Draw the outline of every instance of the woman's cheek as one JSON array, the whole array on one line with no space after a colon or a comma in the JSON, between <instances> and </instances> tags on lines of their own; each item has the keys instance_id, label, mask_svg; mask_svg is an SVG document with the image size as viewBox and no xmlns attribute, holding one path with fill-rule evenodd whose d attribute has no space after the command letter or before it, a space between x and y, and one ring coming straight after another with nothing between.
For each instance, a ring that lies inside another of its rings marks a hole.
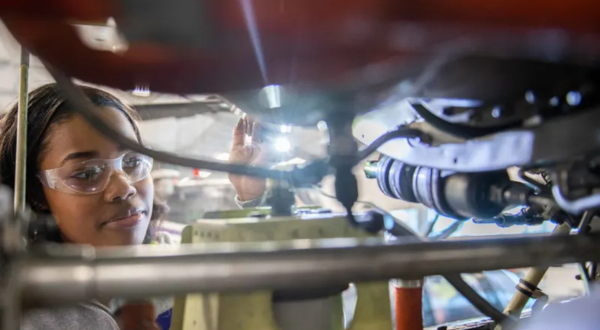
<instances>
[{"instance_id":1,"label":"woman's cheek","mask_svg":"<svg viewBox=\"0 0 600 330\"><path fill-rule=\"evenodd\" d=\"M99 226L97 217L99 208L93 201L89 200L91 196L75 196L61 193L59 197L51 193L46 195L50 209L56 220L58 226L65 239L72 243L85 244L95 244L99 233Z\"/></svg>"},{"instance_id":2,"label":"woman's cheek","mask_svg":"<svg viewBox=\"0 0 600 330\"><path fill-rule=\"evenodd\" d=\"M138 182L134 185L136 189L138 197L142 199L145 205L149 211L149 214L151 214L154 197L154 185L151 177L149 176L142 180Z\"/></svg>"}]
</instances>

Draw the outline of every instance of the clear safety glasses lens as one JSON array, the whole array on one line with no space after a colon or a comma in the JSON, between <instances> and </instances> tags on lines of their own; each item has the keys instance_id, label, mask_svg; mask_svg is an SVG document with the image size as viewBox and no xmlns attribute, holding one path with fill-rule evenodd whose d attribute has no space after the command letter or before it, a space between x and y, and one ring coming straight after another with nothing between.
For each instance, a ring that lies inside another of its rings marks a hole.
<instances>
[{"instance_id":1,"label":"clear safety glasses lens","mask_svg":"<svg viewBox=\"0 0 600 330\"><path fill-rule=\"evenodd\" d=\"M40 172L40 179L44 185L50 188L70 193L89 194L97 193L102 191L106 188L113 173L117 171L126 177L130 184L140 181L148 176L152 168L152 159L144 155L131 152L115 159L98 159L90 160L75 164L71 164L58 168Z\"/></svg>"}]
</instances>

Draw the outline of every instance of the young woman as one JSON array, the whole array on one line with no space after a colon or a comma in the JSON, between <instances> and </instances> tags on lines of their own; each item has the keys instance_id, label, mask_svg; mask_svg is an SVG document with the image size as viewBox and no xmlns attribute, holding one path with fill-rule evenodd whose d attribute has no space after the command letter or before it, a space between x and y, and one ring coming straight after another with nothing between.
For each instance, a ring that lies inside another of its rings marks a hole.
<instances>
[{"instance_id":1,"label":"young woman","mask_svg":"<svg viewBox=\"0 0 600 330\"><path fill-rule=\"evenodd\" d=\"M152 159L121 148L94 130L83 118L69 110L69 106L54 83L33 90L29 95L27 142L27 204L37 213L53 214L60 231L59 242L100 246L118 246L150 243L161 216L166 210L166 206L156 201L151 177ZM34 310L24 315L22 330L66 330L70 329L111 330L130 330L129 323L137 329L158 329L153 319L140 304L116 304L112 301L94 301L74 306ZM103 108L103 116L122 134L143 143L137 124L139 119L135 110L109 93L90 87L80 87L95 106ZM17 121L17 109L15 105L0 121L0 182L14 189ZM233 177L232 183L244 201L258 197L264 189L264 182L242 177ZM252 163L257 155L255 146L244 146L237 143L232 151L232 160L238 163ZM236 127L234 135L237 142L241 141L240 134L250 134L241 124ZM251 189L256 184L260 189ZM117 311L124 312L115 317Z\"/></svg>"},{"instance_id":2,"label":"young woman","mask_svg":"<svg viewBox=\"0 0 600 330\"><path fill-rule=\"evenodd\" d=\"M152 180L149 175L152 168L152 159L121 148L98 133L79 116L72 112L54 84L41 87L30 93L28 113L27 150L27 202L34 212L52 214L60 230L60 242L101 246L117 246L151 243L153 230L165 209L165 205L155 202ZM73 307L35 310L25 314L22 329L32 330L43 329L51 330L62 329L118 330L119 326L108 301L83 303ZM123 135L142 142L137 123L138 118L134 110L110 94L94 88L81 87L95 105L104 109L103 116ZM16 106L2 118L0 125L0 182L14 189L17 118ZM140 319L138 324L149 323L143 329L157 329L151 317L150 321Z\"/></svg>"}]
</instances>

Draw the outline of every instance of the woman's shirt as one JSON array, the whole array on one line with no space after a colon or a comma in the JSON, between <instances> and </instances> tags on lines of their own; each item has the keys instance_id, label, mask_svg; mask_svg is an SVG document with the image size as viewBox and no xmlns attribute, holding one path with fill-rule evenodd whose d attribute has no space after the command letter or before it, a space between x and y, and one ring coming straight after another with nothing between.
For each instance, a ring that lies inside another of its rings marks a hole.
<instances>
[{"instance_id":1,"label":"woman's shirt","mask_svg":"<svg viewBox=\"0 0 600 330\"><path fill-rule=\"evenodd\" d=\"M71 306L58 307L50 309L38 309L27 311L23 317L21 330L79 330L83 329L90 330L119 330L119 327L113 315L109 309L99 303L84 303Z\"/></svg>"},{"instance_id":2,"label":"woman's shirt","mask_svg":"<svg viewBox=\"0 0 600 330\"><path fill-rule=\"evenodd\" d=\"M68 306L52 308L44 308L27 311L23 316L21 330L120 330L119 326L115 317L115 312L121 308L128 301L125 299L117 299L112 300L109 308L97 302L83 303L72 306ZM173 305L173 298L150 298L151 302L154 307L156 317L170 310ZM160 232L156 232L153 244L166 245L175 244L172 238L168 233Z\"/></svg>"}]
</instances>

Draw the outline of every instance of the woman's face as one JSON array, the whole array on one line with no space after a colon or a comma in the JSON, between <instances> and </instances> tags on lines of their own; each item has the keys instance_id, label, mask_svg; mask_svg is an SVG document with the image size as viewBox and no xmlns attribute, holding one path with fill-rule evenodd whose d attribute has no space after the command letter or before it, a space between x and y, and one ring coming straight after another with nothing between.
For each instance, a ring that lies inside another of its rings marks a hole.
<instances>
[{"instance_id":1,"label":"woman's face","mask_svg":"<svg viewBox=\"0 0 600 330\"><path fill-rule=\"evenodd\" d=\"M154 190L151 176L130 185L122 173L113 171L107 186L102 192L86 195L72 194L44 187L44 193L50 210L56 219L58 225L66 241L79 244L89 244L95 246L106 246L142 244L150 222ZM40 170L55 169L66 165L75 164L92 159L116 159L126 152L98 133L78 115L74 115L66 120L58 123L53 126L47 139L48 150L43 154L40 163ZM122 112L111 108L105 108L101 114L123 135L137 141L133 127Z\"/></svg>"}]
</instances>

